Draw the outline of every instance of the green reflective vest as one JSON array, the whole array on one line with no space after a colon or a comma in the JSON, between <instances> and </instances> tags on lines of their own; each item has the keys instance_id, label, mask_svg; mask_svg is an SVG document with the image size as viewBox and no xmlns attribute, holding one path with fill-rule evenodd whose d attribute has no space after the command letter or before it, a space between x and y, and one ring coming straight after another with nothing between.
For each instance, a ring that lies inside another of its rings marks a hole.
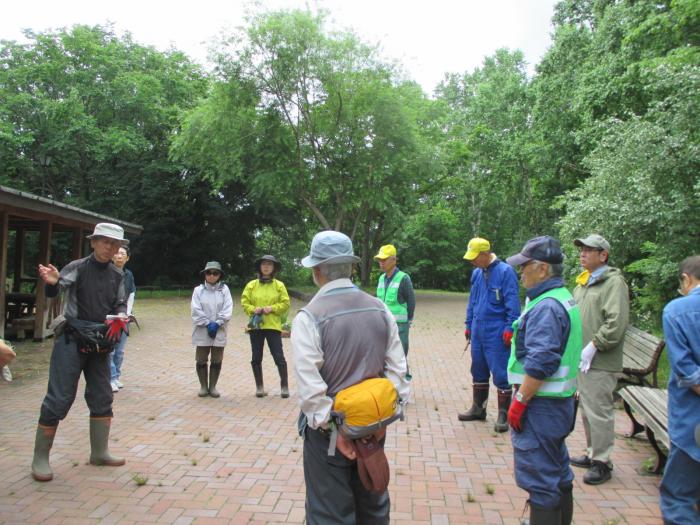
<instances>
[{"instance_id":1,"label":"green reflective vest","mask_svg":"<svg viewBox=\"0 0 700 525\"><path fill-rule=\"evenodd\" d=\"M376 295L381 301L385 303L393 315L397 323L408 323L408 309L407 304L402 304L398 302L398 292L400 284L406 274L399 270L392 277L387 287L385 287L385 280L386 274L381 275L378 282Z\"/></svg>"},{"instance_id":2,"label":"green reflective vest","mask_svg":"<svg viewBox=\"0 0 700 525\"><path fill-rule=\"evenodd\" d=\"M520 317L513 324L513 334L511 346L511 352L508 364L508 379L510 384L523 384L525 377L525 373L522 363L516 359L516 340L519 326L529 311L533 309L538 303L547 298L553 298L559 301L566 309L570 322L570 331L562 358L558 369L552 376L545 379L543 384L535 395L543 397L570 397L575 393L577 385L576 378L581 357L582 347L582 326L579 308L570 292L565 287L559 287L546 292L529 302L525 307Z\"/></svg>"}]
</instances>

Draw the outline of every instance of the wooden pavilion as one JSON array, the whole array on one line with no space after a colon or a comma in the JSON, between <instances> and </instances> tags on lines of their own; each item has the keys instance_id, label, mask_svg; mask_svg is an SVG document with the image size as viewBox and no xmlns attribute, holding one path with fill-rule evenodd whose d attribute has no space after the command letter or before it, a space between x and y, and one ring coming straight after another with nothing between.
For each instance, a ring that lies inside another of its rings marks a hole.
<instances>
[{"instance_id":1,"label":"wooden pavilion","mask_svg":"<svg viewBox=\"0 0 700 525\"><path fill-rule=\"evenodd\" d=\"M37 265L50 262L59 268L71 260L81 257L90 252L89 243L85 238L98 222L110 222L123 226L127 239L144 231L142 226L102 215L53 200L0 185L0 315L4 322L0 324L0 338L7 334L23 338L25 331L32 331L34 340L41 340L51 335L49 324L60 311L60 298L50 299L45 296L44 286L38 282Z\"/></svg>"}]
</instances>

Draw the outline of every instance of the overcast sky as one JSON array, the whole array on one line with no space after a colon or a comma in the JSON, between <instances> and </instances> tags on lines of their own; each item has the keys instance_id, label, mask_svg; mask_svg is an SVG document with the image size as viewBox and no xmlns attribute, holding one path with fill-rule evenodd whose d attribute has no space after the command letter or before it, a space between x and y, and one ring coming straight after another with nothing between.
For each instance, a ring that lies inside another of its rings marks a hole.
<instances>
[{"instance_id":1,"label":"overcast sky","mask_svg":"<svg viewBox=\"0 0 700 525\"><path fill-rule=\"evenodd\" d=\"M523 50L531 72L551 42L551 18L556 0L266 0L259 3L269 8L323 8L329 11L335 28L351 28L366 42L381 45L384 57L401 62L409 76L419 82L427 93L431 93L446 73L471 71L499 47ZM6 2L0 16L0 39L22 40L21 29L28 28L39 31L81 24L104 24L112 21L118 34L129 30L138 42L164 49L173 46L205 65L209 42L223 29L241 26L250 2L231 0L166 1L160 0L25 0L18 2Z\"/></svg>"}]
</instances>

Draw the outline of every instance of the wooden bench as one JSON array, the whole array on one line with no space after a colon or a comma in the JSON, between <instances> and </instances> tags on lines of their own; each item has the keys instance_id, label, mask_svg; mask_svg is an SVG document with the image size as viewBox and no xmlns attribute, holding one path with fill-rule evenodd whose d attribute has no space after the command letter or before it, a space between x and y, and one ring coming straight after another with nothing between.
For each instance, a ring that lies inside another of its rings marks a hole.
<instances>
[{"instance_id":1,"label":"wooden bench","mask_svg":"<svg viewBox=\"0 0 700 525\"><path fill-rule=\"evenodd\" d=\"M667 454L659 447L660 443L668 450L670 446L670 442L668 434L668 415L667 411L668 401L668 395L666 390L641 386L630 385L620 390L619 393L623 400L625 410L632 422L632 430L624 436L631 437L644 430L648 439L657 456L655 464L651 471L656 474L661 474L665 465ZM644 421L643 425L636 419L635 415Z\"/></svg>"},{"instance_id":2,"label":"wooden bench","mask_svg":"<svg viewBox=\"0 0 700 525\"><path fill-rule=\"evenodd\" d=\"M660 357L665 346L665 342L657 337L632 326L629 326L626 332L623 347L623 372L625 376L622 381L629 384L658 386L657 370ZM651 383L646 379L651 373L652 378Z\"/></svg>"}]
</instances>

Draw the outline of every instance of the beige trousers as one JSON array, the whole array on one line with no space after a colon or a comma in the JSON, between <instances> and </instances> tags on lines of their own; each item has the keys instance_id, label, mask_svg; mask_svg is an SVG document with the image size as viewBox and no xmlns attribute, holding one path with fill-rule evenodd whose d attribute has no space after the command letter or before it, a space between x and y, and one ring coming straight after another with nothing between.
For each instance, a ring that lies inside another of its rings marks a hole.
<instances>
[{"instance_id":1,"label":"beige trousers","mask_svg":"<svg viewBox=\"0 0 700 525\"><path fill-rule=\"evenodd\" d=\"M592 369L585 373L579 373L577 377L580 396L580 404L589 457L593 460L609 463L614 445L614 427L615 411L613 401L613 394L617 384L618 373Z\"/></svg>"}]
</instances>

